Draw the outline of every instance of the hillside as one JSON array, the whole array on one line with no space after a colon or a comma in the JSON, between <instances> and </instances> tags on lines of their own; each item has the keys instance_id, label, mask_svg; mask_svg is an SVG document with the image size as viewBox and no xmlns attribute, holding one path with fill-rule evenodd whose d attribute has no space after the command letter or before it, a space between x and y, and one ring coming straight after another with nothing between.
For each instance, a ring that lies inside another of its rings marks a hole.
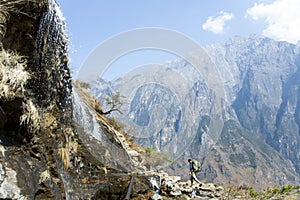
<instances>
[{"instance_id":1,"label":"hillside","mask_svg":"<svg viewBox=\"0 0 300 200\"><path fill-rule=\"evenodd\" d=\"M178 59L159 66L148 66L134 70L115 80L110 82L100 79L91 83L92 87L92 94L100 101L117 91L126 97L127 104L122 107L123 115L115 114L116 118L127 124L133 130L132 135L141 144L146 147L152 147L171 157L176 163L168 168L168 173L185 175L184 170L187 157L193 157L203 162L203 173L200 179L222 183L241 183L249 186L266 187L272 182L273 186L288 184L299 184L299 153L300 145L299 122L299 50L299 46L283 42L278 42L259 35L253 35L248 38L235 37L222 44L214 44L203 47L203 51L193 52L190 56L193 61L193 65L182 59ZM203 63L204 57L211 60ZM218 74L207 68L216 70Z\"/></svg>"}]
</instances>

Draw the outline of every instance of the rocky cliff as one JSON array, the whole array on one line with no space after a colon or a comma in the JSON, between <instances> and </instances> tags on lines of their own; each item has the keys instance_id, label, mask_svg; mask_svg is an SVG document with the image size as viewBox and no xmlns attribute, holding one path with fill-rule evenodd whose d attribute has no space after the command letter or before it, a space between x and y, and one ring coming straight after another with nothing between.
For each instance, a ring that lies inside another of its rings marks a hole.
<instances>
[{"instance_id":1,"label":"rocky cliff","mask_svg":"<svg viewBox=\"0 0 300 200\"><path fill-rule=\"evenodd\" d=\"M71 85L70 75L67 63L67 41L64 35L64 25L58 16L55 2L49 1L0 1L1 35L1 98L0 102L1 118L0 136L3 153L1 159L1 171L3 175L1 181L1 198L29 199L54 198L63 198L65 193L62 179L60 175L60 170L58 149L62 147L66 141L52 142L69 134L69 125L63 126L57 126L71 117L71 103L70 99Z\"/></svg>"},{"instance_id":2,"label":"rocky cliff","mask_svg":"<svg viewBox=\"0 0 300 200\"><path fill-rule=\"evenodd\" d=\"M60 9L54 0L33 1L29 0L0 1L0 122L0 147L1 151L0 158L0 199L115 199L123 197L131 177L130 171L134 165L131 161L129 155L120 142L121 133L116 137L117 132L105 117L95 117L94 126L99 125L103 141L96 140L81 122L74 117L83 110L90 115L97 115L96 109L92 106L88 107L86 103L80 104L81 98L76 93L72 99L72 86L70 72L68 65L68 39L65 33L65 26ZM147 179L136 176L135 183L140 186L132 194L145 193L151 186ZM95 102L91 97L90 102Z\"/></svg>"},{"instance_id":3,"label":"rocky cliff","mask_svg":"<svg viewBox=\"0 0 300 200\"><path fill-rule=\"evenodd\" d=\"M191 57L202 66L215 69L219 72L217 76L213 74L201 74L197 68L184 60L179 59L163 66L153 66L131 72L112 82L101 81L101 88L98 81L93 83L93 94L101 100L105 96L117 91L126 96L129 103L122 108L125 115L115 115L134 130L132 134L138 142L147 147L152 147L163 152L172 158L175 162L168 167L169 173L182 174L188 157L193 157L203 162L201 178L208 181L223 182L266 187L271 183L275 185L281 185L290 183L299 184L299 151L300 147L299 120L299 57L299 46L283 42L278 42L258 35L254 35L249 38L236 37L223 44L214 44L203 48L208 55L194 53ZM210 57L212 64L200 64L204 56ZM214 82L218 86L218 91L213 87Z\"/></svg>"}]
</instances>

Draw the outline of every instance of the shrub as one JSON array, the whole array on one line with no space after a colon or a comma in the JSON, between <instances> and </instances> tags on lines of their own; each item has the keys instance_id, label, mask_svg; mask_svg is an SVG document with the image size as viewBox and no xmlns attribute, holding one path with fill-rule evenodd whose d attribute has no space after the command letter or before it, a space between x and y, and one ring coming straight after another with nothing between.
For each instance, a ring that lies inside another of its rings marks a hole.
<instances>
[{"instance_id":1,"label":"shrub","mask_svg":"<svg viewBox=\"0 0 300 200\"><path fill-rule=\"evenodd\" d=\"M280 188L276 187L272 189L272 193L275 194L281 193L279 192L281 191Z\"/></svg>"},{"instance_id":2,"label":"shrub","mask_svg":"<svg viewBox=\"0 0 300 200\"><path fill-rule=\"evenodd\" d=\"M291 185L284 185L283 187L282 185L281 192L283 193L291 191L293 188L293 186Z\"/></svg>"},{"instance_id":3,"label":"shrub","mask_svg":"<svg viewBox=\"0 0 300 200\"><path fill-rule=\"evenodd\" d=\"M148 155L149 154L154 151L155 151L155 148L153 147L147 147L146 149L145 147L145 151Z\"/></svg>"},{"instance_id":4,"label":"shrub","mask_svg":"<svg viewBox=\"0 0 300 200\"><path fill-rule=\"evenodd\" d=\"M253 197L259 196L258 195L258 191L257 193L253 187L251 187L250 190L250 196Z\"/></svg>"}]
</instances>

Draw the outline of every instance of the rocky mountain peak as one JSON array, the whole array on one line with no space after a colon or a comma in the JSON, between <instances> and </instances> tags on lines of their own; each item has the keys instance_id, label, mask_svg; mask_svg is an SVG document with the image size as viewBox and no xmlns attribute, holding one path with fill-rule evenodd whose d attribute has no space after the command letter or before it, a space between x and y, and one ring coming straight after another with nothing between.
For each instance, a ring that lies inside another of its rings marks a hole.
<instances>
[{"instance_id":1,"label":"rocky mountain peak","mask_svg":"<svg viewBox=\"0 0 300 200\"><path fill-rule=\"evenodd\" d=\"M114 91L118 91L128 98L129 104L123 108L125 115L116 115L116 117L132 127L139 133L136 137L138 142L145 146L153 147L165 153L174 159L174 164L169 167L169 173L181 174L187 157L194 157L203 161L204 169L203 179L223 182L232 181L234 176L237 182L264 187L267 180L278 185L289 183L299 183L299 158L297 154L299 147L299 81L295 81L299 74L299 51L297 46L286 42L278 42L266 37L258 35L252 35L248 38L235 36L223 44L214 44L206 46L202 49L210 56L212 65L218 72L219 76L207 75L211 82L205 80L203 74L195 72L195 68L183 61L178 60L157 68L148 69L147 73L137 71L120 78L115 82L111 82L110 86ZM224 94L221 98L218 92L210 86L213 82L220 83ZM97 89L92 85L94 96L99 97L105 94L104 90ZM277 178L271 175L275 169L279 169ZM245 170L249 170L250 174L239 175ZM224 138L230 137L229 143L224 143ZM166 96L166 102L159 100ZM283 163L288 164L289 166L283 167ZM270 174L267 178L262 174ZM180 86L175 87L174 82ZM196 52L194 56L197 59ZM181 88L177 90L173 88Z\"/></svg>"}]
</instances>

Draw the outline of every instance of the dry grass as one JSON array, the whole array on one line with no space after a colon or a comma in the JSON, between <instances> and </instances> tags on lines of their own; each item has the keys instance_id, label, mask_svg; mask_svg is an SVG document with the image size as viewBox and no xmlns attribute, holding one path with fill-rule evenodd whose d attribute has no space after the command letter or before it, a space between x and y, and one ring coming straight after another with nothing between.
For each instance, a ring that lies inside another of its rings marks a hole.
<instances>
[{"instance_id":1,"label":"dry grass","mask_svg":"<svg viewBox=\"0 0 300 200\"><path fill-rule=\"evenodd\" d=\"M24 57L20 56L16 53L9 51L2 50L0 53L0 97L2 100L9 101L13 100L18 97L25 98L26 96L26 90L25 86L27 82L30 78L30 74L25 70L27 63ZM31 99L25 99L23 106L23 113L20 118L21 124L28 126L29 130L34 132L39 130L40 124L40 119L38 110L34 104Z\"/></svg>"},{"instance_id":2,"label":"dry grass","mask_svg":"<svg viewBox=\"0 0 300 200\"><path fill-rule=\"evenodd\" d=\"M62 132L61 136L64 136L65 138L61 145L63 146L61 147L60 147L58 151L62 162L65 170L70 168L70 161L72 156L77 155L79 146L77 141L75 140L74 139L74 133L72 129L73 128L67 127L69 128L64 128L63 132Z\"/></svg>"},{"instance_id":3,"label":"dry grass","mask_svg":"<svg viewBox=\"0 0 300 200\"><path fill-rule=\"evenodd\" d=\"M41 127L45 128L46 129L50 129L52 130L58 127L58 123L56 118L55 115L54 117L52 113L48 112L44 113L43 112L41 123Z\"/></svg>"},{"instance_id":4,"label":"dry grass","mask_svg":"<svg viewBox=\"0 0 300 200\"><path fill-rule=\"evenodd\" d=\"M25 86L27 82L30 78L30 74L25 70L27 63L24 57L20 56L14 52L2 50L0 53L0 99L7 101L11 101L17 98L24 98L23 107L23 113L20 117L20 121L22 125L26 125L30 131L35 132L39 130L40 126L40 118L38 110L32 100L33 99L26 98L26 90Z\"/></svg>"},{"instance_id":5,"label":"dry grass","mask_svg":"<svg viewBox=\"0 0 300 200\"><path fill-rule=\"evenodd\" d=\"M0 38L1 40L4 36L6 31L6 24L8 17L8 8L0 5Z\"/></svg>"},{"instance_id":6,"label":"dry grass","mask_svg":"<svg viewBox=\"0 0 300 200\"><path fill-rule=\"evenodd\" d=\"M26 60L21 56L13 52L9 52L2 50L0 53L0 98L7 100L10 100L15 98L16 97L20 97L24 96L25 91L24 87L28 79L30 78L30 74L26 71L25 70L26 64Z\"/></svg>"},{"instance_id":7,"label":"dry grass","mask_svg":"<svg viewBox=\"0 0 300 200\"><path fill-rule=\"evenodd\" d=\"M58 151L64 167L64 169L68 169L70 166L70 159L69 152L69 148L65 147L63 147L59 148L59 151Z\"/></svg>"},{"instance_id":8,"label":"dry grass","mask_svg":"<svg viewBox=\"0 0 300 200\"><path fill-rule=\"evenodd\" d=\"M20 120L22 125L26 125L31 132L37 132L40 128L40 121L41 123L40 116L38 110L34 104L31 99L27 99L24 105L23 106L23 115L21 115Z\"/></svg>"},{"instance_id":9,"label":"dry grass","mask_svg":"<svg viewBox=\"0 0 300 200\"><path fill-rule=\"evenodd\" d=\"M72 155L76 155L78 151L79 146L77 142L73 141L69 141L71 142L67 142L65 147L60 147L58 151L62 162L65 170L70 168L70 157L72 157Z\"/></svg>"}]
</instances>

